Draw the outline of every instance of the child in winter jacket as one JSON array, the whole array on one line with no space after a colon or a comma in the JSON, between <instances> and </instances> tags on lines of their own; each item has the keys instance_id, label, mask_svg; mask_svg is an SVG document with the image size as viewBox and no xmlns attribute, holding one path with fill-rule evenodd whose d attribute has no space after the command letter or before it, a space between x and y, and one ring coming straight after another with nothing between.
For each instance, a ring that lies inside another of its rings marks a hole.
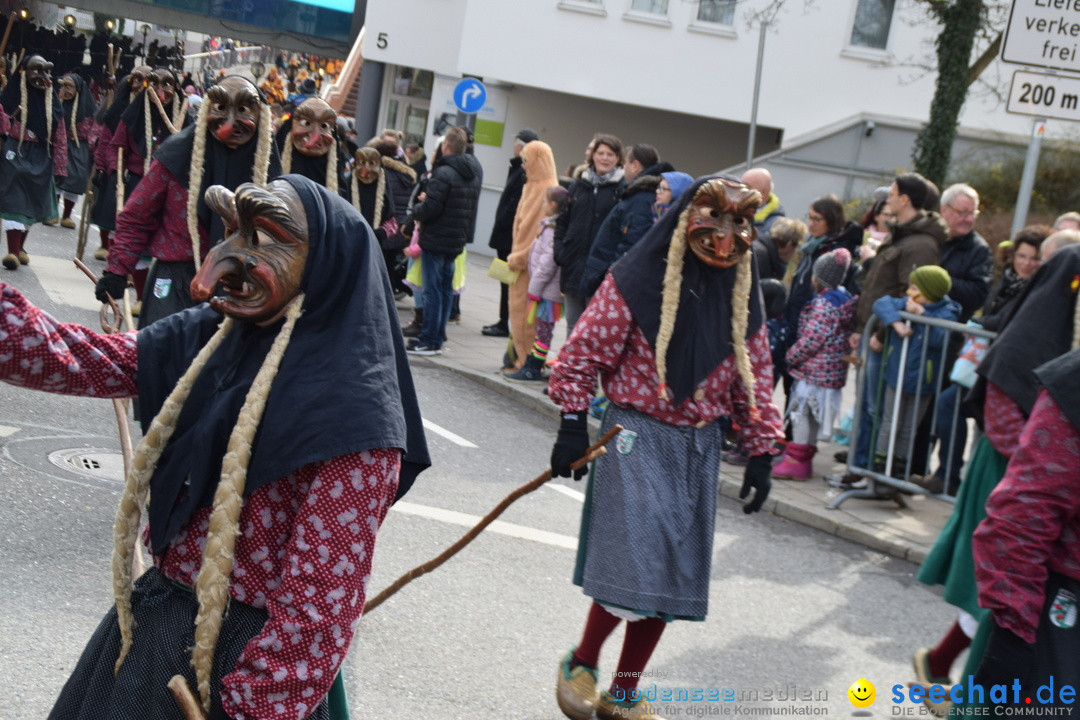
<instances>
[{"instance_id":1,"label":"child in winter jacket","mask_svg":"<svg viewBox=\"0 0 1080 720\"><path fill-rule=\"evenodd\" d=\"M529 285L527 294L531 304L527 321L535 324L535 339L532 350L519 370L503 375L509 380L527 382L546 382L542 369L549 351L555 323L560 319L562 312L562 294L560 288L560 270L554 259L554 236L556 220L569 204L569 194L565 188L554 186L546 191L546 204L540 233L531 246L528 261Z\"/></svg>"},{"instance_id":2,"label":"child in winter jacket","mask_svg":"<svg viewBox=\"0 0 1080 720\"><path fill-rule=\"evenodd\" d=\"M812 473L812 460L817 451L816 441L830 437L834 421L840 412L842 389L846 381L848 366L843 357L848 350L847 341L854 316L856 300L842 285L851 262L851 253L845 248L839 248L818 258L812 268L812 285L817 295L805 306L800 315L798 337L786 356L789 374L795 379L789 400L788 417L791 423L792 440L787 446L783 460L773 470L773 478L807 480Z\"/></svg>"},{"instance_id":3,"label":"child in winter jacket","mask_svg":"<svg viewBox=\"0 0 1080 720\"><path fill-rule=\"evenodd\" d=\"M943 352L947 334L946 330L922 324L908 325L898 316L901 310L915 315L956 321L961 307L946 295L951 288L951 276L942 266L928 266L917 267L909 276L909 286L905 297L882 297L873 304L873 312L889 330L887 346L881 339L884 329L870 340L870 349L885 353L883 357L885 386L883 403L879 404L882 417L877 442L877 465L883 466L894 424L896 433L894 451L899 464L894 463L893 471L902 472L913 434L937 389L938 381L944 362ZM900 359L904 338L908 338L905 364L901 368ZM893 414L898 390L900 394L899 411Z\"/></svg>"}]
</instances>

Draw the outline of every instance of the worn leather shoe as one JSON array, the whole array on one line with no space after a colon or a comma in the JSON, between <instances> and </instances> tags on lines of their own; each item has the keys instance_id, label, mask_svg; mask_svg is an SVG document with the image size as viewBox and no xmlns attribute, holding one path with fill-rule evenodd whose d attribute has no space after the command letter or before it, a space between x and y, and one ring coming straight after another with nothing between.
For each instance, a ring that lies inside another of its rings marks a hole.
<instances>
[{"instance_id":1,"label":"worn leather shoe","mask_svg":"<svg viewBox=\"0 0 1080 720\"><path fill-rule=\"evenodd\" d=\"M570 665L573 649L564 656L558 667L556 693L558 706L565 716L573 720L591 720L597 702L597 695L595 687L597 676L595 669L580 665L571 669Z\"/></svg>"},{"instance_id":2,"label":"worn leather shoe","mask_svg":"<svg viewBox=\"0 0 1080 720\"><path fill-rule=\"evenodd\" d=\"M492 337L505 337L509 336L509 331L507 327L496 322L495 324L484 326L481 331L482 335Z\"/></svg>"}]
</instances>

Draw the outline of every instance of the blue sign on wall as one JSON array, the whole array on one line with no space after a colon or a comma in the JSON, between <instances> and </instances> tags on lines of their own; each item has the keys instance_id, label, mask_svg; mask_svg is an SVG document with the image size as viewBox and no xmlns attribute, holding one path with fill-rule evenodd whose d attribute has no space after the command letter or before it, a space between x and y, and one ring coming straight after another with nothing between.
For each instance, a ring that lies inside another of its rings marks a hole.
<instances>
[{"instance_id":1,"label":"blue sign on wall","mask_svg":"<svg viewBox=\"0 0 1080 720\"><path fill-rule=\"evenodd\" d=\"M474 78L465 78L456 85L453 91L454 102L458 109L467 114L473 114L482 109L486 100L487 91L482 82Z\"/></svg>"}]
</instances>

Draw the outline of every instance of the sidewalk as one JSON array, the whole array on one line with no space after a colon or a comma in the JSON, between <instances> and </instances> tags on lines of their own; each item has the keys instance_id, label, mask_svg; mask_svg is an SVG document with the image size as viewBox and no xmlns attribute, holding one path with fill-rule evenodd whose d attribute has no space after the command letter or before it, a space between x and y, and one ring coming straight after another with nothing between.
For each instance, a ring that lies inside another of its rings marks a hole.
<instances>
[{"instance_id":1,"label":"sidewalk","mask_svg":"<svg viewBox=\"0 0 1080 720\"><path fill-rule=\"evenodd\" d=\"M921 563L951 513L952 505L927 496L906 496L907 508L902 510L892 501L849 499L837 510L826 508L840 493L822 481L824 474L843 472L844 466L833 461L833 453L841 447L823 443L814 463L815 477L805 482L774 480L772 492L763 509L777 515L915 563ZM525 406L552 416L552 442L557 429L558 409L543 393L543 385L509 382L501 376L501 359L507 347L507 339L482 336L480 329L498 319L499 284L485 275L491 258L472 253L468 260L467 284L461 299L462 312L460 324L448 326L443 355L413 360L427 360L464 375L494 391L516 400ZM736 498L742 482L742 468L723 464L721 472L721 493ZM412 318L412 298L406 298L397 304L403 326ZM565 340L565 323L559 322L551 346L554 355Z\"/></svg>"}]
</instances>

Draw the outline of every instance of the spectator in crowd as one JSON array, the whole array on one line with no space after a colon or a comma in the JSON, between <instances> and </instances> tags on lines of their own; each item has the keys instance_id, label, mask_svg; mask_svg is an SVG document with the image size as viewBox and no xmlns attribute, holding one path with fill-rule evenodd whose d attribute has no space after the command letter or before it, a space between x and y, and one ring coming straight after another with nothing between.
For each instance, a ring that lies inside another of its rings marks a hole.
<instances>
[{"instance_id":1,"label":"spectator in crowd","mask_svg":"<svg viewBox=\"0 0 1080 720\"><path fill-rule=\"evenodd\" d=\"M589 253L599 228L619 199L623 186L623 144L616 136L601 133L595 141L588 166L570 185L571 204L568 212L560 215L555 234L555 258L561 269L561 277L568 331L572 329L588 302L588 297L581 294L581 283Z\"/></svg>"},{"instance_id":2,"label":"spectator in crowd","mask_svg":"<svg viewBox=\"0 0 1080 720\"><path fill-rule=\"evenodd\" d=\"M846 339L851 330L855 300L842 284L851 263L851 252L842 247L822 255L814 264L812 284L817 295L805 306L800 319L798 336L786 356L787 371L795 380L786 412L792 426L792 441L787 444L782 462L774 468L773 477L806 481L813 473L812 461L817 452L817 441L830 438L835 420L840 414L842 388L846 382L848 366L843 357L847 350Z\"/></svg>"},{"instance_id":3,"label":"spectator in crowd","mask_svg":"<svg viewBox=\"0 0 1080 720\"><path fill-rule=\"evenodd\" d=\"M1045 263L1057 250L1068 245L1080 243L1080 230L1066 229L1064 230L1057 230L1043 241L1040 247L1039 257L1041 263Z\"/></svg>"},{"instance_id":4,"label":"spectator in crowd","mask_svg":"<svg viewBox=\"0 0 1080 720\"><path fill-rule=\"evenodd\" d=\"M427 173L428 169L422 141L414 137L410 137L404 145L405 158L408 163L416 173L418 179Z\"/></svg>"},{"instance_id":5,"label":"spectator in crowd","mask_svg":"<svg viewBox=\"0 0 1080 720\"><path fill-rule=\"evenodd\" d=\"M890 235L889 224L896 219L887 208L888 186L876 188L873 197L873 202L863 215L859 224L864 230L864 238L859 253L859 262L864 263L874 257L878 248Z\"/></svg>"},{"instance_id":6,"label":"spectator in crowd","mask_svg":"<svg viewBox=\"0 0 1080 720\"><path fill-rule=\"evenodd\" d=\"M538 135L532 129L524 128L518 132L514 139L512 156L509 161L509 167L505 184L495 211L495 216L488 246L494 249L498 258L505 262L513 246L513 236L514 220L523 188L526 181L521 155L523 149L528 143L538 139ZM500 283L499 316L495 323L482 327L482 335L496 337L506 337L510 334L509 323L508 285Z\"/></svg>"},{"instance_id":7,"label":"spectator in crowd","mask_svg":"<svg viewBox=\"0 0 1080 720\"><path fill-rule=\"evenodd\" d=\"M945 329L919 323L912 326L900 318L899 310L923 317L955 321L960 312L960 306L948 296L952 283L948 273L942 266L921 266L910 272L907 293L902 297L884 296L875 301L873 310L883 327L870 338L870 351L883 354L885 387L874 468L880 472L886 469L887 455L892 447L893 463L890 471L899 477L905 477L914 432L931 402L942 374L946 337ZM906 364L901 365L901 342L907 338Z\"/></svg>"},{"instance_id":8,"label":"spectator in crowd","mask_svg":"<svg viewBox=\"0 0 1080 720\"><path fill-rule=\"evenodd\" d=\"M277 67L271 66L268 71L265 80L260 84L260 88L269 103L284 103L286 99L285 86Z\"/></svg>"},{"instance_id":9,"label":"spectator in crowd","mask_svg":"<svg viewBox=\"0 0 1080 720\"><path fill-rule=\"evenodd\" d=\"M939 265L942 246L949 232L937 213L924 210L931 197L930 187L922 176L916 173L897 175L890 187L887 206L896 218L891 237L881 245L863 281L856 309L855 330L848 340L852 349L860 349L870 338L863 339L862 333L873 312L873 304L883 296L902 297L909 288L912 269L926 265ZM868 346L864 353L865 390L862 394L862 405L855 411L860 414L855 445L854 463L856 467L869 468L874 429L879 420L877 397L881 376L881 353ZM842 480L851 484L862 479L857 473L847 473Z\"/></svg>"},{"instance_id":10,"label":"spectator in crowd","mask_svg":"<svg viewBox=\"0 0 1080 720\"><path fill-rule=\"evenodd\" d=\"M863 237L863 229L856 223L847 219L843 205L835 195L827 195L814 200L809 208L807 225L809 236L801 247L801 258L793 276L789 295L787 315L789 324L797 329L802 309L815 295L812 285L813 265L824 254L841 247L845 248L854 257ZM854 272L854 268L848 268L848 275L841 284L849 286Z\"/></svg>"},{"instance_id":11,"label":"spectator in crowd","mask_svg":"<svg viewBox=\"0 0 1080 720\"><path fill-rule=\"evenodd\" d=\"M531 272L528 265L532 245L543 229L542 222L549 214L547 190L558 184L555 158L549 145L538 140L527 143L522 152L522 165L526 178L514 219L512 247L507 259L509 269L520 274L509 288L508 303L511 337L503 363L504 368L512 372L521 368L534 349L536 329L530 315L530 300Z\"/></svg>"},{"instance_id":12,"label":"spectator in crowd","mask_svg":"<svg viewBox=\"0 0 1080 720\"><path fill-rule=\"evenodd\" d=\"M787 289L792 284L796 269L801 261L801 246L808 233L808 229L805 223L795 218L782 217L777 219L770 228L772 241L782 262L784 263L785 271L781 280L785 288L785 316L786 318Z\"/></svg>"},{"instance_id":13,"label":"spectator in crowd","mask_svg":"<svg viewBox=\"0 0 1080 720\"><path fill-rule=\"evenodd\" d=\"M759 192L765 201L755 215L754 224L757 234L753 246L754 256L756 260L760 278L783 279L787 264L780 256L771 236L771 227L776 220L785 216L785 212L773 190L773 182L771 174L766 168L758 167L746 171L742 176L742 181Z\"/></svg>"},{"instance_id":14,"label":"spectator in crowd","mask_svg":"<svg viewBox=\"0 0 1080 720\"><path fill-rule=\"evenodd\" d=\"M669 163L661 162L655 147L642 143L629 147L623 168L625 185L620 198L599 227L586 260L579 292L582 297L589 298L596 290L611 264L620 257L642 237L655 221L653 206L656 201L658 187L663 180L662 173L675 170Z\"/></svg>"},{"instance_id":15,"label":"spectator in crowd","mask_svg":"<svg viewBox=\"0 0 1080 720\"><path fill-rule=\"evenodd\" d=\"M413 209L413 218L421 224L420 244L423 274L424 320L419 337L411 340L406 348L407 352L418 355L441 355L446 325L450 317L453 301L454 259L463 252L474 228L482 174L477 159L468 152L468 134L463 128L452 127L442 142L442 157L433 168L426 190L418 196L418 203Z\"/></svg>"},{"instance_id":16,"label":"spectator in crowd","mask_svg":"<svg viewBox=\"0 0 1080 720\"><path fill-rule=\"evenodd\" d=\"M1080 230L1080 213L1073 211L1069 211L1057 217L1054 222L1053 227L1055 231L1060 230Z\"/></svg>"},{"instance_id":17,"label":"spectator in crowd","mask_svg":"<svg viewBox=\"0 0 1080 720\"><path fill-rule=\"evenodd\" d=\"M1001 278L991 289L982 309L982 317L977 320L985 329L996 331L1002 327L1011 305L1022 292L1040 265L1040 251L1043 241L1052 234L1052 228L1045 225L1032 225L1024 228L1012 238L1008 263L1002 272Z\"/></svg>"},{"instance_id":18,"label":"spectator in crowd","mask_svg":"<svg viewBox=\"0 0 1080 720\"><path fill-rule=\"evenodd\" d=\"M529 311L528 318L535 326L535 338L532 349L521 368L513 373L504 372L504 376L509 380L521 382L547 382L542 372L552 342L554 326L561 316L562 300L559 278L559 269L553 259L554 226L558 215L565 210L569 202L569 192L557 184L546 189L545 217L541 222L541 231L529 250L528 269L529 282L528 289ZM553 175L555 166L552 162L551 169Z\"/></svg>"},{"instance_id":19,"label":"spectator in crowd","mask_svg":"<svg viewBox=\"0 0 1080 720\"><path fill-rule=\"evenodd\" d=\"M769 335L770 353L773 365L773 376L774 386L778 383L787 370L786 359L786 353L795 340L793 329L787 324L785 315L787 300L787 290L782 281L768 278L761 281L764 306L767 318L766 323Z\"/></svg>"}]
</instances>

